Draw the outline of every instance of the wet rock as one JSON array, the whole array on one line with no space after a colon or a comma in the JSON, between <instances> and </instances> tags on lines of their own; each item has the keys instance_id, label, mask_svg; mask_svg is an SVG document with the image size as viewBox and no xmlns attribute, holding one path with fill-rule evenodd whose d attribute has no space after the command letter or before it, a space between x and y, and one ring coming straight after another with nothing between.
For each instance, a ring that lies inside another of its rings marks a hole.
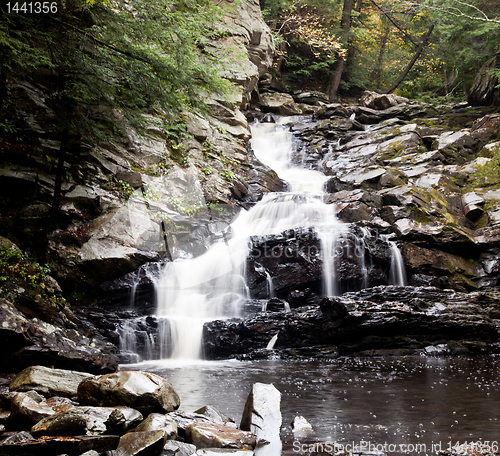
<instances>
[{"instance_id":1,"label":"wet rock","mask_svg":"<svg viewBox=\"0 0 500 456\"><path fill-rule=\"evenodd\" d=\"M300 351L310 356L322 357L326 347L338 347L341 356L369 350L406 350L421 349L435 342L461 340L479 341L492 348L499 336L494 321L500 299L495 293L463 293L431 287L395 286L378 286L329 298L322 302L322 308L294 309L290 312L273 313L240 320L211 322L204 325L204 335L207 355L216 358L233 357L266 346L270 336L278 331L282 347L289 347L288 353L300 356ZM474 349L471 344L465 350Z\"/></svg>"},{"instance_id":2,"label":"wet rock","mask_svg":"<svg viewBox=\"0 0 500 456\"><path fill-rule=\"evenodd\" d=\"M87 405L100 405L104 406L125 405L142 410L162 412L170 412L178 408L180 404L180 399L170 383L157 375L146 372L128 371L124 371L111 374L88 378L81 382L78 388L78 396L80 403Z\"/></svg>"},{"instance_id":3,"label":"wet rock","mask_svg":"<svg viewBox=\"0 0 500 456\"><path fill-rule=\"evenodd\" d=\"M165 433L160 430L155 431L148 431L128 433L120 437L119 443L116 449L110 452L110 456L124 456L149 455L153 456L161 454L165 441Z\"/></svg>"},{"instance_id":4,"label":"wet rock","mask_svg":"<svg viewBox=\"0 0 500 456\"><path fill-rule=\"evenodd\" d=\"M175 440L177 437L177 424L170 416L156 413L151 413L141 424L129 432L134 432L155 431L159 430L164 431L166 436L165 439L168 440Z\"/></svg>"},{"instance_id":5,"label":"wet rock","mask_svg":"<svg viewBox=\"0 0 500 456\"><path fill-rule=\"evenodd\" d=\"M301 114L300 110L296 104L292 96L287 94L281 93L269 93L265 94L262 94L260 98L260 105L261 109L265 112L269 112L278 114L283 115L294 115Z\"/></svg>"},{"instance_id":6,"label":"wet rock","mask_svg":"<svg viewBox=\"0 0 500 456\"><path fill-rule=\"evenodd\" d=\"M313 429L312 425L302 416L297 416L293 418L292 427L292 431L294 435L294 438L301 437L305 436L314 432Z\"/></svg>"},{"instance_id":7,"label":"wet rock","mask_svg":"<svg viewBox=\"0 0 500 456\"><path fill-rule=\"evenodd\" d=\"M365 91L359 100L359 104L362 106L378 110L384 110L396 105L405 103L409 103L409 99L399 96L392 94L379 94L375 92Z\"/></svg>"},{"instance_id":8,"label":"wet rock","mask_svg":"<svg viewBox=\"0 0 500 456\"><path fill-rule=\"evenodd\" d=\"M165 443L161 456L190 456L194 455L197 451L196 446L194 445L183 442L170 440Z\"/></svg>"},{"instance_id":9,"label":"wet rock","mask_svg":"<svg viewBox=\"0 0 500 456\"><path fill-rule=\"evenodd\" d=\"M186 429L186 442L191 443L198 448L231 448L235 449L254 448L256 444L256 439L253 433L242 430L238 430L233 427L210 423L197 422L189 425Z\"/></svg>"},{"instance_id":10,"label":"wet rock","mask_svg":"<svg viewBox=\"0 0 500 456\"><path fill-rule=\"evenodd\" d=\"M204 416L213 423L227 425L236 427L235 421L218 410L211 406L204 406L193 413Z\"/></svg>"},{"instance_id":11,"label":"wet rock","mask_svg":"<svg viewBox=\"0 0 500 456\"><path fill-rule=\"evenodd\" d=\"M124 432L138 424L143 418L141 414L135 410L124 407L82 407L74 407L68 410L56 413L51 416L42 419L31 428L31 433L35 436L40 436L44 435L53 436L75 436L85 435L92 436L101 435L107 433L113 433L117 431Z\"/></svg>"},{"instance_id":12,"label":"wet rock","mask_svg":"<svg viewBox=\"0 0 500 456\"><path fill-rule=\"evenodd\" d=\"M168 416L174 420L177 425L178 430L178 434L181 438L185 437L186 428L190 425L199 422L212 422L212 419L205 415L194 413L189 413L181 410L177 410L168 414Z\"/></svg>"},{"instance_id":13,"label":"wet rock","mask_svg":"<svg viewBox=\"0 0 500 456\"><path fill-rule=\"evenodd\" d=\"M97 454L115 449L119 441L119 436L112 435L100 436L54 437L45 436L39 439L16 443L7 444L0 447L1 454L16 455L57 455L66 454L70 456L78 456L88 452L97 452Z\"/></svg>"},{"instance_id":14,"label":"wet rock","mask_svg":"<svg viewBox=\"0 0 500 456\"><path fill-rule=\"evenodd\" d=\"M57 314L57 320L52 324L35 317L28 317L18 310L16 306L9 301L0 298L0 318L3 323L0 333L0 340L6 348L0 356L1 362L8 363L11 369L23 369L31 365L43 364L90 372L107 372L116 370L118 363L117 348L102 338L90 325L79 327L80 321L71 315L67 316L66 312L62 311Z\"/></svg>"},{"instance_id":15,"label":"wet rock","mask_svg":"<svg viewBox=\"0 0 500 456\"><path fill-rule=\"evenodd\" d=\"M467 218L474 221L478 219L484 212L483 207L485 203L484 199L473 192L462 195L462 202L464 209L464 213Z\"/></svg>"},{"instance_id":16,"label":"wet rock","mask_svg":"<svg viewBox=\"0 0 500 456\"><path fill-rule=\"evenodd\" d=\"M44 397L33 391L28 391L27 393L16 393L11 402L10 410L11 410L10 420L17 428L30 427L44 418L54 415L56 413L56 409L66 408L70 408L70 405L63 407L57 406L53 407L48 405Z\"/></svg>"},{"instance_id":17,"label":"wet rock","mask_svg":"<svg viewBox=\"0 0 500 456\"><path fill-rule=\"evenodd\" d=\"M72 398L76 398L78 386L80 382L87 378L92 376L92 374L68 370L50 368L43 366L30 366L19 373L10 383L10 390L20 392L33 390L47 397L52 396L60 396Z\"/></svg>"},{"instance_id":18,"label":"wet rock","mask_svg":"<svg viewBox=\"0 0 500 456\"><path fill-rule=\"evenodd\" d=\"M266 446L265 452L269 454L278 454L281 449L280 431L282 422L281 407L281 394L278 389L271 384L254 383L245 404L240 425L241 429L253 432L257 438L269 442Z\"/></svg>"}]
</instances>

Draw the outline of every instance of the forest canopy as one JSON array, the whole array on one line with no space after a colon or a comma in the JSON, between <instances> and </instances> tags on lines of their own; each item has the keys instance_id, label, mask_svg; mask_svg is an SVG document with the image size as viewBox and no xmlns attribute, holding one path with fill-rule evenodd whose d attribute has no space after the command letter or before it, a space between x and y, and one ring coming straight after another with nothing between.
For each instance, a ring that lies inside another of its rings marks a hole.
<instances>
[{"instance_id":1,"label":"forest canopy","mask_svg":"<svg viewBox=\"0 0 500 456\"><path fill-rule=\"evenodd\" d=\"M500 3L492 0L438 0L401 1L391 0L261 0L260 4L265 18L277 37L279 53L275 68L293 89L306 86L330 93L337 76L338 94L345 96L354 96L366 89L384 92L389 90L407 68L408 72L397 88L398 94L428 101L437 97L441 101L466 99L475 76L485 61L500 51ZM320 53L309 35L327 36L335 45L333 53ZM303 25L309 29L308 33L298 33L296 25L298 15ZM418 52L418 57L412 67L407 67Z\"/></svg>"}]
</instances>

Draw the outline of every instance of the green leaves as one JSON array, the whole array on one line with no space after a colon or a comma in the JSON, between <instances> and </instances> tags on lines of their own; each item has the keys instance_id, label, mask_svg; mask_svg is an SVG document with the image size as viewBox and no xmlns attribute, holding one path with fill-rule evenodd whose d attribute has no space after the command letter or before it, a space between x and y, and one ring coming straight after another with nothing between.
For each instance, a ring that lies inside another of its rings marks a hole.
<instances>
[{"instance_id":1,"label":"green leaves","mask_svg":"<svg viewBox=\"0 0 500 456\"><path fill-rule=\"evenodd\" d=\"M144 113L160 115L174 128L183 110L204 110L206 97L209 92L224 93L230 89L230 83L218 76L219 64L201 49L214 28L214 23L221 18L222 11L209 0L117 0L112 3L102 0L86 0L83 4L94 5L83 9L73 2L67 0L57 16L38 18L28 15L3 14L0 18L0 64L17 78L28 79L36 73L53 72L58 75L41 82L49 88L53 94L51 102L62 120L61 130L68 129L98 139L106 131L117 131L122 116L139 125Z\"/></svg>"}]
</instances>

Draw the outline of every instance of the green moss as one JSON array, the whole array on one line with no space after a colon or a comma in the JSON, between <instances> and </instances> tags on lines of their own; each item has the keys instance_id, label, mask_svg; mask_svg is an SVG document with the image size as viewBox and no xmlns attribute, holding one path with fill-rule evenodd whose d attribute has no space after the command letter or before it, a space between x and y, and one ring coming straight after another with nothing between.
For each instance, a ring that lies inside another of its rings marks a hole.
<instances>
[{"instance_id":1,"label":"green moss","mask_svg":"<svg viewBox=\"0 0 500 456\"><path fill-rule=\"evenodd\" d=\"M493 189L500 189L500 147L497 148L492 149L490 155L491 160L482 166L478 166L477 170L469 176L469 180L474 187L485 187Z\"/></svg>"}]
</instances>

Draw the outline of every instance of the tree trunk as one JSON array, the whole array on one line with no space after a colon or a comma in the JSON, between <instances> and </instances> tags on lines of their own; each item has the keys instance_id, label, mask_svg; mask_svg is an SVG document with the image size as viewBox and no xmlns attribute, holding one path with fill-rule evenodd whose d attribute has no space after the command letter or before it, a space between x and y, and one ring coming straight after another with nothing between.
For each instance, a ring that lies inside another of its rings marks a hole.
<instances>
[{"instance_id":1,"label":"tree trunk","mask_svg":"<svg viewBox=\"0 0 500 456\"><path fill-rule=\"evenodd\" d=\"M420 46L415 55L406 68L397 80L393 85L386 93L389 94L393 92L406 77L413 66L420 56L427 44L434 27L434 25L432 25L426 34Z\"/></svg>"},{"instance_id":2,"label":"tree trunk","mask_svg":"<svg viewBox=\"0 0 500 456\"><path fill-rule=\"evenodd\" d=\"M349 43L349 34L351 23L352 12L354 5L354 0L344 0L342 17L341 24L343 31L344 38L344 42ZM339 85L342 77L342 73L344 68L345 59L341 57L338 62L335 74L332 81L329 91L329 99L331 103L335 100Z\"/></svg>"},{"instance_id":3,"label":"tree trunk","mask_svg":"<svg viewBox=\"0 0 500 456\"><path fill-rule=\"evenodd\" d=\"M464 94L467 99L468 96L468 92L466 80L466 75L464 63L462 60L461 65L461 74L463 89Z\"/></svg>"},{"instance_id":4,"label":"tree trunk","mask_svg":"<svg viewBox=\"0 0 500 456\"><path fill-rule=\"evenodd\" d=\"M376 65L372 73L372 77L375 82L375 87L379 87L381 83L383 61L385 53L386 46L390 31L390 27L388 23L386 23L383 36L382 37L379 54Z\"/></svg>"}]
</instances>

